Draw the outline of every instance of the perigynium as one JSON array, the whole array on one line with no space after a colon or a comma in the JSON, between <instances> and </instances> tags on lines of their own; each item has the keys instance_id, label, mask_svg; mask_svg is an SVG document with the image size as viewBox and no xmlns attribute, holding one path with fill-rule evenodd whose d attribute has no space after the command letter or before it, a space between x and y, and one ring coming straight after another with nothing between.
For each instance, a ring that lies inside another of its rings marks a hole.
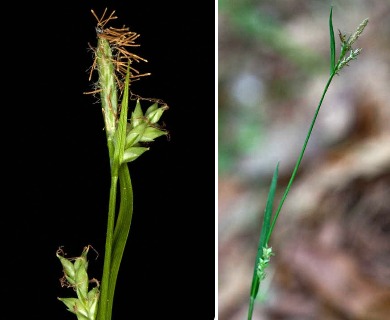
<instances>
[{"instance_id":1,"label":"perigynium","mask_svg":"<svg viewBox=\"0 0 390 320\"><path fill-rule=\"evenodd\" d=\"M100 293L99 290L99 282L95 279L89 280L87 272L88 266L87 256L90 246L86 246L80 256L75 258L65 258L62 248L58 248L56 255L60 260L63 267L64 276L60 279L62 287L72 287L75 292L76 292L77 298L72 297L68 298L57 298L65 304L69 311L70 311L76 315L78 319L95 319L96 317L98 302ZM92 282L96 285L89 291L89 287Z\"/></svg>"},{"instance_id":2,"label":"perigynium","mask_svg":"<svg viewBox=\"0 0 390 320\"><path fill-rule=\"evenodd\" d=\"M352 46L361 35L368 23L368 19L364 19L353 34L348 37L339 31L339 36L341 43L340 55L336 61L335 42L332 17L333 9L331 7L329 18L330 48L330 75L324 89L318 105L316 109L311 123L300 153L288 183L275 213L273 214L274 195L276 191L278 175L279 163L277 163L272 179L264 212L263 220L258 247L254 265L254 269L252 279L252 283L250 291L250 298L248 310L248 320L252 320L255 300L258 294L261 282L266 278L266 270L274 253L269 245L269 241L275 226L277 219L298 171L322 104L329 87L335 75L339 73L344 67L349 65L352 60L356 60L362 49L353 49Z\"/></svg>"},{"instance_id":3,"label":"perigynium","mask_svg":"<svg viewBox=\"0 0 390 320\"><path fill-rule=\"evenodd\" d=\"M97 43L96 47L91 46L94 56L89 79L91 80L93 71L97 70L98 80L94 85L94 90L86 93L99 95L104 121L110 165L111 179L103 271L101 282L95 279L89 280L87 272L88 263L87 256L90 245L85 247L80 257L72 258L66 258L62 248L58 250L56 254L62 264L64 275L61 279L62 286L72 287L76 293L77 298L59 298L71 312L75 314L78 320L111 320L115 288L120 265L130 229L133 211L133 192L128 163L134 161L150 148L150 143L160 136L165 136L169 133L157 123L168 106L160 100L152 99L145 99L133 94L130 90L131 81L137 80L150 73L141 74L133 66L134 62L147 61L137 55L128 51L129 47L139 47L135 40L140 36L126 27L119 28L107 27L108 23L117 18L114 11L106 18L106 9L100 18L91 10L97 21L96 31L97 37ZM141 106L141 101L146 101L152 104L144 112ZM128 110L130 101L135 101L135 106L130 115ZM118 209L117 202L118 195L120 200ZM93 289L88 288L93 283Z\"/></svg>"}]
</instances>

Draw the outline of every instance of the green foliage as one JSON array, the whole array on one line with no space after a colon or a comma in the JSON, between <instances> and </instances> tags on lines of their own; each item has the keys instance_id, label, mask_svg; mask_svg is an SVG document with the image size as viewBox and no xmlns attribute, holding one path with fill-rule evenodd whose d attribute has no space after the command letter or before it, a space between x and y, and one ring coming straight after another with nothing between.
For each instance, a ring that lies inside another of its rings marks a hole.
<instances>
[{"instance_id":1,"label":"green foliage","mask_svg":"<svg viewBox=\"0 0 390 320\"><path fill-rule=\"evenodd\" d=\"M261 281L265 279L265 270L269 263L271 255L273 255L272 248L269 248L267 243L270 235L271 229L271 220L272 216L274 199L277 186L278 173L279 163L278 163L275 169L272 180L268 196L264 213L263 222L259 242L252 280L250 296L249 316L252 317L255 299L256 299Z\"/></svg>"},{"instance_id":2,"label":"green foliage","mask_svg":"<svg viewBox=\"0 0 390 320\"><path fill-rule=\"evenodd\" d=\"M334 76L345 66L348 66L349 61L355 60L360 53L361 49L352 50L352 46L362 33L368 23L368 19L363 20L355 32L348 38L344 35L340 33L341 47L341 51L336 64L335 45L334 32L332 18L333 8L331 8L329 18L330 46L330 76L324 88L322 96L316 109L309 129L302 148L288 184L283 195L278 207L270 224L274 199L279 163L277 164L272 181L266 205L263 221L255 264L250 295L250 299L248 311L248 320L252 319L254 304L261 282L266 277L265 270L269 266L270 258L273 254L272 249L268 245L268 243L273 231L280 212L286 199L293 182L295 178L302 160L319 112L326 94ZM347 56L348 50L351 53Z\"/></svg>"},{"instance_id":3,"label":"green foliage","mask_svg":"<svg viewBox=\"0 0 390 320\"><path fill-rule=\"evenodd\" d=\"M104 261L100 292L97 286L88 292L88 282L86 254L88 250L84 251L81 257L77 258L74 264L57 253L64 269L65 277L70 286L74 287L78 298L60 298L71 312L75 313L79 320L111 320L114 295L119 269L130 229L133 213L133 192L128 163L134 161L149 149L149 144L159 137L168 134L157 124L168 105L161 106L156 101L143 113L140 102L141 98L137 99L135 107L128 120L128 112L131 93L129 88L130 80L141 75L134 76L131 71L135 69L131 67L132 60L138 61L144 59L127 51L126 46L133 46L133 40L138 36L124 27L120 29L112 28L105 28L106 23L115 18L112 13L108 18L104 18L105 11L100 19L92 12L98 21L97 30L97 46L94 50L95 56L92 71L96 68L99 76L97 93L99 91L105 126L111 173L111 184L110 188ZM121 201L116 201L119 195Z\"/></svg>"}]
</instances>

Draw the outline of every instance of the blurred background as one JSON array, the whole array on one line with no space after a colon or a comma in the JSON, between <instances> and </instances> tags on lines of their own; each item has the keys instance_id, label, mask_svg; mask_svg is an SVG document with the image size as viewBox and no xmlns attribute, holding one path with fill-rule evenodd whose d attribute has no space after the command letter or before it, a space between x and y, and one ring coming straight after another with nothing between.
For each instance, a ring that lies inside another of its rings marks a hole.
<instances>
[{"instance_id":1,"label":"blurred background","mask_svg":"<svg viewBox=\"0 0 390 320\"><path fill-rule=\"evenodd\" d=\"M218 277L218 308L219 320L246 320L254 264L268 189L276 163L280 161L278 188L274 203L278 203L289 179L307 133L312 118L329 75L329 11L332 4L337 56L339 51L338 29L349 36L365 18L369 18L369 24L355 46L363 48L362 53L335 77L326 96L298 174L281 212L269 244L275 252L255 305L253 320L307 320L311 319L342 320L387 320L390 313L390 23L390 4L388 0L298 1L238 1L220 0L218 12Z\"/></svg>"}]
</instances>

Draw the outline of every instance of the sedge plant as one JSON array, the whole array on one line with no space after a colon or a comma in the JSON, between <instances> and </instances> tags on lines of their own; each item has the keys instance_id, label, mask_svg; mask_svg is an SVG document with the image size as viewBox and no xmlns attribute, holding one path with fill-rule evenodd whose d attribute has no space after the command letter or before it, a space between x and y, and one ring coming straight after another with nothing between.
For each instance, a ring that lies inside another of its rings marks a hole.
<instances>
[{"instance_id":1,"label":"sedge plant","mask_svg":"<svg viewBox=\"0 0 390 320\"><path fill-rule=\"evenodd\" d=\"M150 143L159 137L167 135L167 131L162 128L158 123L162 115L169 107L160 100L152 99L144 99L133 94L130 90L131 82L150 74L141 74L133 67L132 63L146 60L128 51L128 47L138 47L135 41L139 35L125 27L120 28L108 27L108 23L117 18L114 11L106 18L106 9L100 18L91 10L97 21L96 31L97 35L97 46L91 48L94 54L94 60L91 68L90 81L93 70L98 72L98 80L92 92L86 92L99 95L104 121L110 167L111 179L105 248L102 280L89 279L87 271L88 267L87 255L92 246L85 246L80 257L66 258L63 249L59 248L56 254L62 265L64 274L61 280L61 285L73 288L77 297L57 298L65 304L69 311L76 315L78 320L111 320L114 300L114 295L119 269L130 229L133 212L133 191L128 163L135 160L148 150ZM145 100L152 104L143 112L141 107L141 100ZM135 108L129 113L129 104L135 100Z\"/></svg>"},{"instance_id":2,"label":"sedge plant","mask_svg":"<svg viewBox=\"0 0 390 320\"><path fill-rule=\"evenodd\" d=\"M330 85L333 79L344 67L349 65L352 60L356 60L362 49L353 49L352 47L364 30L368 23L368 19L364 19L353 34L348 37L339 31L339 37L341 42L339 55L336 59L336 51L335 40L332 17L333 9L331 6L329 17L330 51L330 75L324 89L318 105L315 111L300 153L297 160L288 183L277 208L273 215L274 199L277 185L279 162L277 164L273 174L264 211L261 232L255 261L249 300L248 315L247 319L251 320L253 313L255 301L258 294L261 283L266 278L266 270L274 253L271 246L269 246L269 241L281 210L285 201L296 176L310 138L313 129L324 99Z\"/></svg>"}]
</instances>

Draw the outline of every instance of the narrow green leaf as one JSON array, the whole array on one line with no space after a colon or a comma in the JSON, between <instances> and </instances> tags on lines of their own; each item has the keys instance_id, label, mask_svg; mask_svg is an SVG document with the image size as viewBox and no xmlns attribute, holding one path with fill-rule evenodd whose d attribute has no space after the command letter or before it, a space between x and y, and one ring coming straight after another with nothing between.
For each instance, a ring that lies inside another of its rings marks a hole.
<instances>
[{"instance_id":1,"label":"narrow green leaf","mask_svg":"<svg viewBox=\"0 0 390 320\"><path fill-rule=\"evenodd\" d=\"M133 211L133 192L129 169L127 164L122 164L119 169L120 203L119 211L115 226L113 241L112 260L110 276L110 286L108 294L108 309L112 311L115 289L120 266L131 226Z\"/></svg>"},{"instance_id":2,"label":"narrow green leaf","mask_svg":"<svg viewBox=\"0 0 390 320\"><path fill-rule=\"evenodd\" d=\"M260 241L259 245L263 245L259 249L259 251L262 251L262 248L267 245L266 240L267 239L269 239L270 225L272 215L274 199L277 185L278 173L279 164L278 162L273 175L273 176L268 196L264 215L264 219L262 228Z\"/></svg>"},{"instance_id":3,"label":"narrow green leaf","mask_svg":"<svg viewBox=\"0 0 390 320\"><path fill-rule=\"evenodd\" d=\"M120 117L119 120L118 127L116 131L116 140L115 153L114 157L116 161L122 162L126 141L127 118L128 112L128 104L129 88L129 84L130 70L128 64L128 68L126 76L121 107Z\"/></svg>"},{"instance_id":4,"label":"narrow green leaf","mask_svg":"<svg viewBox=\"0 0 390 320\"><path fill-rule=\"evenodd\" d=\"M332 75L333 71L334 73L335 65L335 58L336 60L335 53L335 42L333 26L332 19L333 7L331 7L330 11L329 22L330 40L330 74Z\"/></svg>"},{"instance_id":5,"label":"narrow green leaf","mask_svg":"<svg viewBox=\"0 0 390 320\"><path fill-rule=\"evenodd\" d=\"M116 256L114 244L115 232L114 230L117 224L115 221L115 216L116 198L118 177L120 173L122 163L124 156L124 151L126 140L127 119L128 109L128 104L130 77L130 63L127 70L121 108L121 112L117 129L115 133L115 149L113 163L111 170L111 182L109 208L109 214L106 239L106 248L105 259L103 269L102 289L101 290L100 305L98 309L98 319L110 320L112 315L112 301L115 290L115 281L111 283L112 273L112 268L119 268L120 261L115 258L115 262L113 256Z\"/></svg>"},{"instance_id":6,"label":"narrow green leaf","mask_svg":"<svg viewBox=\"0 0 390 320\"><path fill-rule=\"evenodd\" d=\"M250 294L250 303L248 315L248 320L252 319L252 317L254 302L258 293L260 284L260 279L257 274L257 270L260 258L263 252L263 247L267 246L266 240L269 239L270 225L272 215L274 199L277 185L278 173L279 164L278 162L273 175L271 185L269 191L265 209L264 214L262 227L259 242L257 254L255 262L253 275L252 280L252 284Z\"/></svg>"}]
</instances>

